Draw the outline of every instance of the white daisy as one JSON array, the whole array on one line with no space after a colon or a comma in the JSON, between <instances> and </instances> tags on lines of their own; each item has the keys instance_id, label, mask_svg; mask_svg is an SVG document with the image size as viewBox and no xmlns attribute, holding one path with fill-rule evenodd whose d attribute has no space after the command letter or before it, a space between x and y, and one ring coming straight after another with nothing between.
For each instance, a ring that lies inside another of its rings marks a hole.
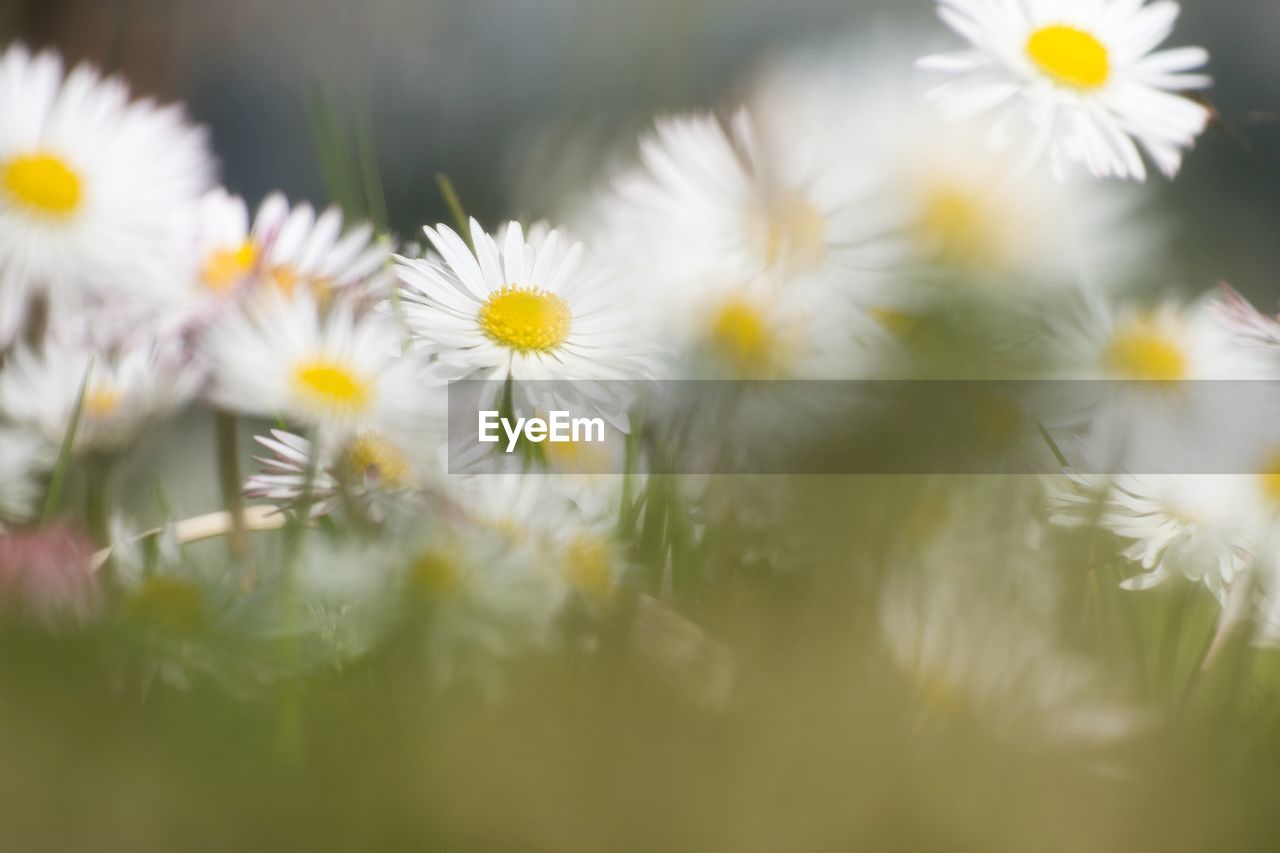
<instances>
[{"instance_id":1,"label":"white daisy","mask_svg":"<svg viewBox=\"0 0 1280 853\"><path fill-rule=\"evenodd\" d=\"M1137 564L1142 571L1122 584L1126 589L1146 589L1180 576L1202 584L1225 605L1229 590L1254 563L1257 548L1280 501L1280 492L1274 474L1255 477L1244 475L1121 475L1114 478L1077 476L1050 479L1048 493L1053 523L1077 527L1091 522L1127 543L1121 555Z\"/></svg>"},{"instance_id":2,"label":"white daisy","mask_svg":"<svg viewBox=\"0 0 1280 853\"><path fill-rule=\"evenodd\" d=\"M644 378L652 371L652 355L637 340L640 324L613 276L585 258L583 246L566 238L560 231L535 229L528 240L519 222L505 225L498 242L471 220L473 251L447 226L423 229L440 259L397 258L401 297L396 309L403 317L419 349L433 356L432 372L443 379L515 380L515 401L519 409L564 408L562 396L603 416L614 426L625 431L632 392L625 385L602 381ZM572 384L537 384L537 380L577 380Z\"/></svg>"},{"instance_id":3,"label":"white daisy","mask_svg":"<svg viewBox=\"0 0 1280 853\"><path fill-rule=\"evenodd\" d=\"M802 54L767 68L755 84L749 104L769 125L790 126L829 161L848 160L873 165L881 177L884 194L899 209L896 232L913 264L886 280L862 301L883 309L906 309L966 294L957 285L978 289L1000 287L999 298L1035 296L1050 288L1077 284L1082 267L1090 272L1091 284L1128 284L1139 262L1146 262L1156 231L1123 215L1136 199L1132 192L1096 182L1064 184L1053 179L1046 168L1017 169L986 143L984 122L945 122L927 102L922 81L899 70L910 63L908 46L892 33L876 33L816 54Z\"/></svg>"},{"instance_id":4,"label":"white daisy","mask_svg":"<svg viewBox=\"0 0 1280 853\"><path fill-rule=\"evenodd\" d=\"M691 288L707 278L750 280L762 276L784 281L814 277L852 285L858 277L884 269L896 255L896 246L883 239L895 222L896 210L890 199L878 198L875 171L854 157L836 156L822 144L825 136L792 125L781 115L758 115L742 108L727 129L709 114L659 120L654 132L640 141L640 164L618 176L592 217L600 221L602 245L644 275L643 287Z\"/></svg>"},{"instance_id":5,"label":"white daisy","mask_svg":"<svg viewBox=\"0 0 1280 853\"><path fill-rule=\"evenodd\" d=\"M41 493L40 479L52 466L54 454L48 442L41 437L29 431L0 427L0 520L21 521L29 519L34 512Z\"/></svg>"},{"instance_id":6,"label":"white daisy","mask_svg":"<svg viewBox=\"0 0 1280 853\"><path fill-rule=\"evenodd\" d=\"M349 303L339 299L324 313L308 290L302 287L289 297L276 290L264 290L241 311L230 313L210 329L204 343L212 367L214 383L210 398L219 406L247 414L282 417L287 423L317 429L323 444L340 443L366 430L398 436L414 429L420 398L428 392L419 377L421 368L416 359L398 355L398 330L383 315L356 314Z\"/></svg>"},{"instance_id":7,"label":"white daisy","mask_svg":"<svg viewBox=\"0 0 1280 853\"><path fill-rule=\"evenodd\" d=\"M1165 176L1177 175L1184 155L1210 120L1209 109L1177 93L1209 87L1209 77L1193 72L1208 63L1208 53L1199 47L1152 52L1170 35L1180 8L1168 0L1147 4L1142 0L939 0L940 17L971 44L970 50L921 59L921 66L957 75L933 93L950 114L966 117L993 110L1001 112L995 140L1006 143L1025 130L1030 155L1037 158L1047 150L1056 164L1081 163L1096 176L1144 180L1147 173L1140 147Z\"/></svg>"},{"instance_id":8,"label":"white daisy","mask_svg":"<svg viewBox=\"0 0 1280 853\"><path fill-rule=\"evenodd\" d=\"M11 420L34 429L55 446L61 443L69 426L83 385L84 393L74 444L76 450L117 450L142 435L146 427L175 413L196 395L203 377L183 348L173 341L159 341L112 351L97 351L91 347L47 343L41 352L24 347L13 350L0 370L0 407Z\"/></svg>"},{"instance_id":9,"label":"white daisy","mask_svg":"<svg viewBox=\"0 0 1280 853\"><path fill-rule=\"evenodd\" d=\"M1053 631L1061 595L1045 572L1019 572L1020 567L1037 563L1034 549L1012 537L1007 514L997 519L989 514L994 504L1011 510L1011 503L989 497L970 506L954 502L960 514L941 529L925 530L889 568L877 608L885 648L908 682L924 720L946 724L973 720L992 727L998 735L1048 743L1104 743L1130 733L1139 721L1138 715L1117 700L1099 668L1070 650L1066 642ZM931 505L929 522L936 525L937 507Z\"/></svg>"},{"instance_id":10,"label":"white daisy","mask_svg":"<svg viewBox=\"0 0 1280 853\"><path fill-rule=\"evenodd\" d=\"M409 327L421 347L437 356L441 374L449 378L580 379L628 378L644 375L644 363L633 343L628 307L606 275L582 263L583 247L552 231L537 245L527 242L519 222L506 226L502 247L472 219L473 252L449 227L423 228L442 261L398 258L403 312Z\"/></svg>"},{"instance_id":11,"label":"white daisy","mask_svg":"<svg viewBox=\"0 0 1280 853\"><path fill-rule=\"evenodd\" d=\"M318 298L331 290L351 288L358 285L367 293L380 296L389 280L390 246L375 237L373 227L365 222L344 231L341 211L334 206L317 215L310 204L300 204L291 208L283 195L277 193L266 198L257 212L252 229L252 242L260 254L259 275L262 281L290 294L300 285L312 290Z\"/></svg>"},{"instance_id":12,"label":"white daisy","mask_svg":"<svg viewBox=\"0 0 1280 853\"><path fill-rule=\"evenodd\" d=\"M1125 303L1115 307L1095 298L1086 298L1077 317L1055 318L1040 334L1052 378L1067 380L1110 380L1086 382L1060 381L1042 383L1038 388L1044 396L1037 403L1044 422L1081 472L1120 472L1236 471L1236 467L1216 468L1211 462L1183 469L1170 467L1188 460L1172 458L1200 441L1229 434L1249 442L1263 436L1248 436L1245 424L1231 422L1242 404L1258 406L1264 395L1244 393L1232 395L1230 382L1210 383L1201 380L1256 380L1276 377L1277 364L1262 348L1246 346L1222 323L1217 301L1210 297L1187 303L1169 300L1151 307Z\"/></svg>"},{"instance_id":13,"label":"white daisy","mask_svg":"<svg viewBox=\"0 0 1280 853\"><path fill-rule=\"evenodd\" d=\"M270 457L255 457L263 471L249 477L244 487L247 498L267 500L282 507L294 506L307 492L307 478L311 477L310 497L312 515L322 515L344 508L358 513L368 520L382 521L396 502L418 495L439 473L439 445L443 443L443 430L437 429L424 416L417 437L405 436L399 442L384 434L365 430L328 449L312 470L312 443L300 436L281 430L272 430L270 436L255 436L255 441L272 453Z\"/></svg>"},{"instance_id":14,"label":"white daisy","mask_svg":"<svg viewBox=\"0 0 1280 853\"><path fill-rule=\"evenodd\" d=\"M192 260L187 241L199 196L209 187L213 166L204 131L189 125L179 107L159 108L147 101L130 102L127 87L116 78L104 79L84 64L64 75L61 60L53 53L32 54L17 45L0 54L0 204L0 347L8 345L24 322L32 299L43 294L55 312L86 304L91 298L112 292L150 301L190 274Z\"/></svg>"}]
</instances>

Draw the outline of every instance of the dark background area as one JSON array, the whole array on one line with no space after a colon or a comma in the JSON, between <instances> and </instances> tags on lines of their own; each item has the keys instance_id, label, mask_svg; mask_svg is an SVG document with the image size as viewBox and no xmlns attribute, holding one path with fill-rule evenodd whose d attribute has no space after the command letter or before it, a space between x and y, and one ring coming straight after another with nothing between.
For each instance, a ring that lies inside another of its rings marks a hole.
<instances>
[{"instance_id":1,"label":"dark background area","mask_svg":"<svg viewBox=\"0 0 1280 853\"><path fill-rule=\"evenodd\" d=\"M446 216L432 179L438 171L451 175L469 210L488 222L510 215L547 216L573 191L591 180L606 152L619 150L659 112L723 103L761 57L837 37L897 30L926 34L938 47L956 42L934 18L929 0L400 0L0 0L0 42L16 38L124 72L137 90L168 100L184 100L198 120L211 126L226 184L254 202L271 189L322 202L328 194L316 156L315 106L321 105L340 128L363 128L381 166L392 227L404 235ZM1202 44L1212 52L1213 101L1224 121L1208 135L1176 184L1155 187L1179 213L1179 286L1199 289L1225 278L1269 306L1280 296L1276 270L1280 268L1280 0L1188 0L1171 45Z\"/></svg>"}]
</instances>

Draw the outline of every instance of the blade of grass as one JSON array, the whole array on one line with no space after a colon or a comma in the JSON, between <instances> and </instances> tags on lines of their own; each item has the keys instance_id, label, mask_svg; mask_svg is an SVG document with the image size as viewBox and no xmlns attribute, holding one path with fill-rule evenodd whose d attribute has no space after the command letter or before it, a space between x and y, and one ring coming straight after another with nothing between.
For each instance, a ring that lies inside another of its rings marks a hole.
<instances>
[{"instance_id":1,"label":"blade of grass","mask_svg":"<svg viewBox=\"0 0 1280 853\"><path fill-rule=\"evenodd\" d=\"M452 182L445 173L437 173L435 177L438 187L454 221L459 235L474 252L474 246L472 242L468 217Z\"/></svg>"},{"instance_id":2,"label":"blade of grass","mask_svg":"<svg viewBox=\"0 0 1280 853\"><path fill-rule=\"evenodd\" d=\"M60 505L61 496L70 464L72 451L82 412L84 399L89 379L93 366L91 361L81 382L68 426L63 438L50 482L41 514L41 524L50 521Z\"/></svg>"}]
</instances>

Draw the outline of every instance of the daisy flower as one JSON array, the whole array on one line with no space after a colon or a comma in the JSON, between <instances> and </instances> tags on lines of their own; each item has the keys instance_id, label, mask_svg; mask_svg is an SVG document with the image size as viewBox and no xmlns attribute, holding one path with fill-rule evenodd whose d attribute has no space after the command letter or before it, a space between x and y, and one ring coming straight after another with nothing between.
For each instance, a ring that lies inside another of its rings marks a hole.
<instances>
[{"instance_id":1,"label":"daisy flower","mask_svg":"<svg viewBox=\"0 0 1280 853\"><path fill-rule=\"evenodd\" d=\"M1113 699L1101 673L1086 660L1072 653L1051 632L1052 619L1014 596L994 594L990 580L950 563L917 571L895 571L879 602L879 619L886 649L908 683L924 718L939 722L982 721L1000 734L1019 733L1041 742L1106 743L1131 733L1140 719L1135 712Z\"/></svg>"},{"instance_id":2,"label":"daisy flower","mask_svg":"<svg viewBox=\"0 0 1280 853\"><path fill-rule=\"evenodd\" d=\"M1178 174L1184 153L1208 124L1211 111L1179 93L1209 87L1210 78L1195 72L1208 62L1208 53L1199 47L1154 51L1171 33L1180 8L1167 0L1148 4L1141 0L939 0L939 13L945 23L971 43L967 51L923 58L920 65L956 76L935 90L934 95L948 113L962 118L998 109L1000 116L994 139L1005 143L1025 129L1030 156L1037 158L1048 150L1056 168L1066 163L1082 163L1094 176L1144 181L1148 172L1140 150L1169 178Z\"/></svg>"},{"instance_id":3,"label":"daisy flower","mask_svg":"<svg viewBox=\"0 0 1280 853\"><path fill-rule=\"evenodd\" d=\"M324 515L343 507L355 509L371 520L383 521L394 502L418 495L438 473L439 455L435 450L443 441L443 430L432 430L429 421L424 417L418 438L406 437L398 441L369 429L329 448L313 468L312 458L313 446L307 439L283 430L272 430L269 436L255 436L254 440L272 455L254 458L261 467L261 473L250 476L244 486L245 497L270 501L281 507L290 507L303 499L309 475L312 479L309 495L312 515Z\"/></svg>"},{"instance_id":4,"label":"daisy flower","mask_svg":"<svg viewBox=\"0 0 1280 853\"><path fill-rule=\"evenodd\" d=\"M301 285L320 297L332 290L344 289L359 285L368 293L379 295L389 281L390 247L376 238L371 224L361 223L344 231L342 212L334 206L318 214L309 203L290 207L283 195L276 193L266 198L256 214L250 239L259 254L259 276L264 283L275 286L288 295Z\"/></svg>"},{"instance_id":5,"label":"daisy flower","mask_svg":"<svg viewBox=\"0 0 1280 853\"><path fill-rule=\"evenodd\" d=\"M1142 571L1122 584L1127 589L1147 589L1178 577L1202 584L1225 606L1230 589L1254 564L1258 547L1280 503L1280 491L1275 474L1254 475L1122 475L1112 478L1080 475L1049 480L1048 496L1052 523L1076 528L1092 521L1127 544L1120 554L1136 564Z\"/></svg>"},{"instance_id":6,"label":"daisy flower","mask_svg":"<svg viewBox=\"0 0 1280 853\"><path fill-rule=\"evenodd\" d=\"M1067 380L1103 380L1086 382L1059 381L1040 384L1043 399L1036 401L1046 426L1079 471L1174 473L1199 469L1171 467L1186 460L1172 458L1171 450L1190 448L1205 437L1242 436L1243 424L1231 422L1241 399L1253 404L1258 394L1230 394L1231 384L1201 380L1256 380L1276 377L1276 363L1265 350L1244 345L1221 321L1217 300L1210 296L1190 303L1168 300L1153 306L1123 303L1115 307L1097 298L1085 297L1074 317L1056 318L1039 334L1051 378ZM1214 473L1213 465L1206 465L1199 473Z\"/></svg>"},{"instance_id":7,"label":"daisy flower","mask_svg":"<svg viewBox=\"0 0 1280 853\"><path fill-rule=\"evenodd\" d=\"M796 126L741 108L727 128L710 114L663 119L640 144L640 164L618 176L592 216L601 221L603 246L652 279L644 286L695 287L707 276L748 280L763 276L782 281L810 278L849 280L885 268L896 255L896 246L883 238L894 223L895 206L877 195L874 171L855 159L822 149L820 136L797 131Z\"/></svg>"},{"instance_id":8,"label":"daisy flower","mask_svg":"<svg viewBox=\"0 0 1280 853\"><path fill-rule=\"evenodd\" d=\"M186 352L174 342L157 341L106 352L79 345L56 345L52 340L40 351L24 347L12 351L0 372L0 408L13 421L35 430L54 446L60 445L70 424L83 385L84 391L75 438L75 450L118 450L139 437L148 426L175 413L195 397L203 377Z\"/></svg>"},{"instance_id":9,"label":"daisy flower","mask_svg":"<svg viewBox=\"0 0 1280 853\"><path fill-rule=\"evenodd\" d=\"M440 495L442 526L430 534L405 565L404 584L429 606L428 639L435 678L443 684L463 678L476 681L490 693L500 689L502 662L551 648L559 641L558 621L576 589L589 601L602 603L612 595L615 565L608 539L594 538L603 531L581 525L574 507L558 492L552 478L516 475L482 475L451 478L450 488Z\"/></svg>"},{"instance_id":10,"label":"daisy flower","mask_svg":"<svg viewBox=\"0 0 1280 853\"><path fill-rule=\"evenodd\" d=\"M199 197L208 188L213 169L204 131L189 125L178 107L160 108L147 101L131 102L125 84L82 64L65 75L61 60L51 52L34 55L17 45L0 53L0 220L0 348L11 342L25 321L33 298L45 298L55 313L87 304L91 299L113 293L147 301L160 298L173 283L190 276L191 260L187 242Z\"/></svg>"},{"instance_id":11,"label":"daisy flower","mask_svg":"<svg viewBox=\"0 0 1280 853\"><path fill-rule=\"evenodd\" d=\"M907 265L861 301L881 309L906 311L970 293L977 296L999 287L999 298L1036 296L1051 288L1076 285L1082 267L1095 274L1097 284L1128 283L1140 260L1146 262L1158 231L1125 215L1137 200L1132 192L1097 182L1063 184L1054 180L1046 167L1016 168L987 144L985 122L946 122L927 101L921 80L896 71L910 63L909 45L891 32L840 42L834 49L792 57L763 69L750 94L751 110L769 124L795 128L828 161L850 160L875 166L885 194L897 209L894 236L901 240ZM1076 227L1063 228L1064 216Z\"/></svg>"},{"instance_id":12,"label":"daisy flower","mask_svg":"<svg viewBox=\"0 0 1280 853\"><path fill-rule=\"evenodd\" d=\"M515 379L519 403L546 403L540 397L557 391L520 384L526 380L607 380L644 378L651 370L649 354L636 343L637 323L623 294L608 273L583 260L583 244L570 241L557 231L534 232L528 241L519 222L508 223L497 241L472 220L470 228L474 252L447 226L423 229L440 259L397 258L401 312L419 350L434 355L433 373L445 379ZM579 381L571 389L619 428L626 428L626 404L606 384Z\"/></svg>"},{"instance_id":13,"label":"daisy flower","mask_svg":"<svg viewBox=\"0 0 1280 853\"><path fill-rule=\"evenodd\" d=\"M417 360L398 355L398 330L382 315L356 314L346 301L337 301L324 313L307 289L298 289L290 298L275 290L263 291L241 311L230 313L208 331L204 344L213 372L212 400L218 405L245 414L282 417L286 422L316 429L326 442L340 443L366 430L397 435L413 429L418 400L425 392Z\"/></svg>"},{"instance_id":14,"label":"daisy flower","mask_svg":"<svg viewBox=\"0 0 1280 853\"><path fill-rule=\"evenodd\" d=\"M1071 650L1055 630L1063 596L1050 573L1025 568L1039 566L1037 542L1017 521L1030 494L1003 481L989 484L1003 495L929 496L922 500L919 526L908 547L893 550L877 605L883 645L907 682L924 719L944 723L974 720L1003 735L1013 733L1042 742L1104 743L1132 732L1139 716L1115 698L1101 671Z\"/></svg>"},{"instance_id":15,"label":"daisy flower","mask_svg":"<svg viewBox=\"0 0 1280 853\"><path fill-rule=\"evenodd\" d=\"M0 520L22 521L30 518L41 495L40 478L52 465L54 455L51 447L45 439L29 431L0 427Z\"/></svg>"}]
</instances>

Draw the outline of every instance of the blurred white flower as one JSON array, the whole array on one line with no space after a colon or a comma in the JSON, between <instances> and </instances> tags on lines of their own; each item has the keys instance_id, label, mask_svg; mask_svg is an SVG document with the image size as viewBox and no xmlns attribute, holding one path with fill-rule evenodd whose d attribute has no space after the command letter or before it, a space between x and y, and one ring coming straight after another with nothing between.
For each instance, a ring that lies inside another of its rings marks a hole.
<instances>
[{"instance_id":1,"label":"blurred white flower","mask_svg":"<svg viewBox=\"0 0 1280 853\"><path fill-rule=\"evenodd\" d=\"M914 43L890 32L842 40L821 52L800 54L767 67L753 85L749 104L767 125L793 128L827 162L849 161L875 167L882 184L876 203L894 208L895 232L912 264L880 280L863 275L868 293L860 300L880 309L906 309L959 295L956 285L997 290L1000 298L1034 297L1049 288L1087 284L1113 287L1130 282L1139 262L1146 262L1156 231L1149 216L1139 220L1128 215L1138 199L1132 191L1096 182L1059 183L1042 164L1018 169L986 142L987 122L946 122L926 100L924 81L901 71L910 65Z\"/></svg>"},{"instance_id":2,"label":"blurred white flower","mask_svg":"<svg viewBox=\"0 0 1280 853\"><path fill-rule=\"evenodd\" d=\"M45 438L30 431L0 426L0 520L23 521L30 518L41 495L40 477L52 467L55 455L51 446Z\"/></svg>"},{"instance_id":3,"label":"blurred white flower","mask_svg":"<svg viewBox=\"0 0 1280 853\"><path fill-rule=\"evenodd\" d=\"M302 437L282 430L272 430L270 436L255 436L255 441L272 453L271 457L255 457L263 471L249 477L244 486L245 495L250 498L267 500L283 508L292 506L309 494L312 516L327 514L341 508L358 510L368 520L383 521L393 504L420 493L425 486L437 478L440 458L437 447L444 440L441 432L424 419L418 439L411 445L401 444L387 435L366 430L330 447L312 469L312 443ZM309 493L307 487L308 476L311 480Z\"/></svg>"},{"instance_id":4,"label":"blurred white flower","mask_svg":"<svg viewBox=\"0 0 1280 853\"><path fill-rule=\"evenodd\" d=\"M316 298L322 298L331 291L356 287L369 296L382 297L391 277L389 267L391 259L390 246L376 239L373 227L365 222L343 231L343 213L334 206L318 215L310 204L299 204L291 208L283 195L277 193L265 198L256 215L252 230L252 242L260 254L258 273L263 283L277 287L288 295L300 286L311 290Z\"/></svg>"},{"instance_id":5,"label":"blurred white flower","mask_svg":"<svg viewBox=\"0 0 1280 853\"><path fill-rule=\"evenodd\" d=\"M1280 482L1275 474L1256 475L1138 475L1057 477L1048 480L1048 496L1052 523L1073 527L1095 524L1128 543L1121 554L1138 565L1142 572L1121 584L1128 589L1147 589L1179 576L1204 585L1224 606L1232 586L1255 565L1255 558L1280 506Z\"/></svg>"},{"instance_id":6,"label":"blurred white flower","mask_svg":"<svg viewBox=\"0 0 1280 853\"><path fill-rule=\"evenodd\" d=\"M106 352L51 337L40 352L22 346L11 353L0 370L0 407L11 420L37 430L52 446L59 446L68 430L82 386L84 389L74 446L77 451L118 449L141 436L147 427L169 416L187 404L198 391L203 375L179 343L160 340Z\"/></svg>"},{"instance_id":7,"label":"blurred white flower","mask_svg":"<svg viewBox=\"0 0 1280 853\"><path fill-rule=\"evenodd\" d=\"M1034 552L993 527L984 531L972 528L974 512L963 510L963 524L949 523L945 529L932 531L914 548L914 560L894 565L879 601L879 622L888 653L905 675L926 717L939 721L962 719L981 721L999 735L1042 743L1102 744L1132 733L1141 721L1137 712L1117 699L1103 672L1071 650L1055 632L1053 616L1058 595L1044 571L1018 572L1014 568L1033 558ZM991 512L989 501L976 511Z\"/></svg>"},{"instance_id":8,"label":"blurred white flower","mask_svg":"<svg viewBox=\"0 0 1280 853\"><path fill-rule=\"evenodd\" d=\"M821 130L788 123L786 115L757 115L744 108L735 113L728 128L707 114L662 119L640 143L640 163L617 176L591 216L598 220L603 249L637 271L639 288L697 289L705 279L749 281L762 276L780 282L811 278L852 288L860 276L880 273L898 257L898 246L886 237L897 221L894 199L879 195L874 165L824 149Z\"/></svg>"},{"instance_id":9,"label":"blurred white flower","mask_svg":"<svg viewBox=\"0 0 1280 853\"><path fill-rule=\"evenodd\" d=\"M209 185L213 169L204 131L189 125L179 107L160 108L147 101L130 102L126 85L116 78L103 79L90 67L81 65L64 76L62 61L50 52L34 55L17 45L0 54L0 252L0 348L10 343L26 320L33 298L43 295L54 315L86 306L94 297L111 295L150 303L191 274L194 258L188 241L199 197Z\"/></svg>"},{"instance_id":10,"label":"blurred white flower","mask_svg":"<svg viewBox=\"0 0 1280 853\"><path fill-rule=\"evenodd\" d=\"M302 287L289 296L275 290L263 290L240 311L229 313L210 329L204 344L213 369L214 386L210 396L216 404L246 414L282 417L288 424L314 428L321 443L340 443L366 430L396 435L414 430L420 397L428 391L420 379L421 366L415 358L400 356L397 350L398 331L386 316L356 313L348 302L336 300L324 312L309 291Z\"/></svg>"},{"instance_id":11,"label":"blurred white flower","mask_svg":"<svg viewBox=\"0 0 1280 853\"><path fill-rule=\"evenodd\" d=\"M1277 378L1277 361L1263 348L1245 345L1222 321L1216 298L1210 296L1189 303L1171 299L1149 306L1126 302L1114 305L1094 296L1085 296L1074 315L1055 316L1038 333L1051 379L1095 381L1050 381L1038 384L1043 422L1065 450L1070 443L1073 463L1080 472L1229 473L1246 470L1228 456L1239 442L1242 452L1261 452L1267 425L1247 422L1239 415L1271 413L1278 402L1266 400L1269 385L1231 382ZM1186 457L1189 447L1205 448L1198 461Z\"/></svg>"},{"instance_id":12,"label":"blurred white flower","mask_svg":"<svg viewBox=\"0 0 1280 853\"><path fill-rule=\"evenodd\" d=\"M1048 152L1059 171L1068 163L1081 163L1097 177L1144 180L1147 173L1140 147L1166 177L1176 176L1184 154L1209 122L1210 110L1178 93L1210 86L1209 77L1193 72L1208 63L1208 53L1199 47L1152 52L1170 35L1180 10L1177 2L1132 0L939 0L939 13L945 23L971 43L967 51L923 58L921 66L956 75L933 93L952 116L968 117L998 109L1001 118L992 136L1000 145L1021 144L1036 160Z\"/></svg>"},{"instance_id":13,"label":"blurred white flower","mask_svg":"<svg viewBox=\"0 0 1280 853\"><path fill-rule=\"evenodd\" d=\"M430 606L429 643L436 678L443 684L455 680L478 680L487 691L501 687L499 663L532 652L550 650L557 640L556 624L573 586L556 544L570 537L575 516L573 506L556 491L553 479L532 475L483 475L450 478L440 529L434 530L407 565L407 585L425 597ZM610 582L597 576L595 562L583 568L577 582L586 588Z\"/></svg>"}]
</instances>

